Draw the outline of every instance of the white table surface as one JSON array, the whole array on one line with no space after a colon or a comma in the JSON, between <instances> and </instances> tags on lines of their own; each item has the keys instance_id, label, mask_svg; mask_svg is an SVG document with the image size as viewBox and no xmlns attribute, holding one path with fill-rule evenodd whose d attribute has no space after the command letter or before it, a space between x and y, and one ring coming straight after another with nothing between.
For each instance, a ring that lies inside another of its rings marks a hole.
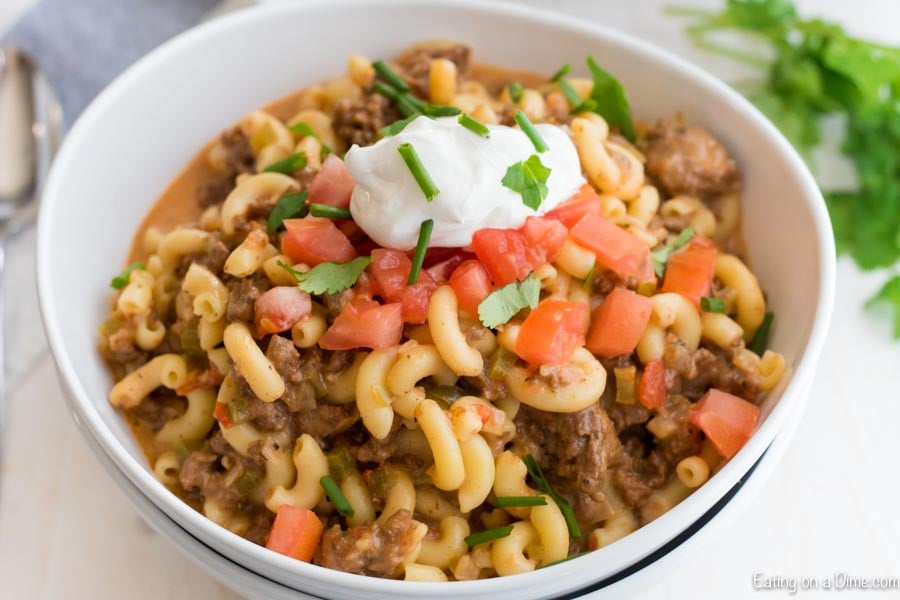
<instances>
[{"instance_id":1,"label":"white table surface","mask_svg":"<svg viewBox=\"0 0 900 600\"><path fill-rule=\"evenodd\" d=\"M900 576L900 473L897 456L897 425L900 421L900 344L890 341L888 321L861 310L862 303L884 281L884 274L860 274L848 260L839 262L835 315L807 408L792 444L766 487L753 504L708 545L699 549L677 572L644 592L639 600L760 597L752 586L753 573L789 577L825 577L839 572L859 576ZM35 362L13 357L10 367L15 386L11 393L0 506L0 597L14 599L232 599L239 598L172 549L137 517L124 497L93 458L66 411L46 349ZM729 81L742 74L730 62L694 51L681 34L678 22L661 14L662 0L529 0L526 4L554 8L630 31L687 57ZM806 0L797 3L803 11L838 20L853 32L900 46L900 0ZM29 284L34 233L25 234L11 244L7 289ZM39 329L31 302L7 295L7 318L33 332ZM10 25L35 0L0 0L0 32ZM900 590L842 593L843 597L900 598ZM717 0L683 0L681 4L718 6ZM787 591L770 592L764 597L786 597ZM800 591L799 596L828 595Z\"/></svg>"}]
</instances>

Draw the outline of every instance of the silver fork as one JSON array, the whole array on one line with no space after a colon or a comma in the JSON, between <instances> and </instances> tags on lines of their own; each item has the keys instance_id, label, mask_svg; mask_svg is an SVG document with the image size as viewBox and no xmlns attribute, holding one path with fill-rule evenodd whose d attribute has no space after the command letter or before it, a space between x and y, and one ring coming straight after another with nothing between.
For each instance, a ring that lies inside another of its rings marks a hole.
<instances>
[{"instance_id":1,"label":"silver fork","mask_svg":"<svg viewBox=\"0 0 900 600\"><path fill-rule=\"evenodd\" d=\"M2 462L6 412L6 371L4 325L4 308L2 280L5 264L5 246L8 239L34 222L38 207L40 183L58 146L62 128L62 113L58 102L32 60L15 48L2 48L0 52L0 462Z\"/></svg>"}]
</instances>

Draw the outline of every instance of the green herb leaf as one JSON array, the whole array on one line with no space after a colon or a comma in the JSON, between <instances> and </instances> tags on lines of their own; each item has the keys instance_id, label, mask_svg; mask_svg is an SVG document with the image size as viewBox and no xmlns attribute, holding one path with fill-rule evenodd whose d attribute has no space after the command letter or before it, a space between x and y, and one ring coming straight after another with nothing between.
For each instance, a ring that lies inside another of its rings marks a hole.
<instances>
[{"instance_id":1,"label":"green herb leaf","mask_svg":"<svg viewBox=\"0 0 900 600\"><path fill-rule=\"evenodd\" d=\"M593 86L590 99L597 105L593 111L602 116L611 127L616 126L629 141L635 141L635 131L631 116L630 106L627 99L622 84L608 72L599 67L593 58L588 56L587 63L593 77Z\"/></svg>"},{"instance_id":2,"label":"green herb leaf","mask_svg":"<svg viewBox=\"0 0 900 600\"><path fill-rule=\"evenodd\" d=\"M488 127L473 117L465 113L463 113L459 116L458 123L468 129L477 135L484 138L490 138L490 131Z\"/></svg>"},{"instance_id":3,"label":"green herb leaf","mask_svg":"<svg viewBox=\"0 0 900 600\"><path fill-rule=\"evenodd\" d=\"M286 194L279 199L269 216L267 223L267 230L269 235L273 235L283 225L283 221L287 219L303 217L307 214L308 209L306 203L308 192L304 191L294 194Z\"/></svg>"},{"instance_id":4,"label":"green herb leaf","mask_svg":"<svg viewBox=\"0 0 900 600\"><path fill-rule=\"evenodd\" d=\"M651 258L653 262L655 274L659 277L663 277L668 260L671 253L679 249L688 243L693 237L694 233L692 227L688 227L681 231L674 241L669 245L651 252Z\"/></svg>"},{"instance_id":5,"label":"green herb leaf","mask_svg":"<svg viewBox=\"0 0 900 600\"><path fill-rule=\"evenodd\" d=\"M431 202L440 192L411 143L403 143L397 147L397 149L419 186L425 196L427 202Z\"/></svg>"},{"instance_id":6,"label":"green herb leaf","mask_svg":"<svg viewBox=\"0 0 900 600\"><path fill-rule=\"evenodd\" d=\"M320 485L332 503L339 514L346 517L350 517L354 516L355 512L353 508L333 478L328 475L320 477Z\"/></svg>"},{"instance_id":7,"label":"green herb leaf","mask_svg":"<svg viewBox=\"0 0 900 600\"><path fill-rule=\"evenodd\" d=\"M579 107L584 111L583 104L584 105L579 94L572 86L569 82L564 79L561 79L556 82L561 91L566 98L571 107L570 112L575 112Z\"/></svg>"},{"instance_id":8,"label":"green herb leaf","mask_svg":"<svg viewBox=\"0 0 900 600\"><path fill-rule=\"evenodd\" d=\"M766 349L769 335L774 316L774 312L766 312L763 320L756 332L752 340L748 346L748 349L760 356L762 356Z\"/></svg>"},{"instance_id":9,"label":"green herb leaf","mask_svg":"<svg viewBox=\"0 0 900 600\"><path fill-rule=\"evenodd\" d=\"M372 66L380 78L393 87L401 92L408 92L410 89L409 85L382 60L377 60L372 63Z\"/></svg>"},{"instance_id":10,"label":"green herb leaf","mask_svg":"<svg viewBox=\"0 0 900 600\"><path fill-rule=\"evenodd\" d=\"M515 103L519 103L523 96L524 91L522 85L517 81L513 81L508 84L508 89L510 96L511 100Z\"/></svg>"},{"instance_id":11,"label":"green herb leaf","mask_svg":"<svg viewBox=\"0 0 900 600\"><path fill-rule=\"evenodd\" d=\"M466 536L464 540L469 548L488 542L504 538L510 535L513 529L512 525L505 526L487 530Z\"/></svg>"},{"instance_id":12,"label":"green herb leaf","mask_svg":"<svg viewBox=\"0 0 900 600\"><path fill-rule=\"evenodd\" d=\"M349 209L330 205L313 203L309 205L309 212L312 216L317 217L334 219L351 220L352 216Z\"/></svg>"},{"instance_id":13,"label":"green herb leaf","mask_svg":"<svg viewBox=\"0 0 900 600\"><path fill-rule=\"evenodd\" d=\"M551 496L555 501L564 517L571 538L581 538L581 531L569 502L556 492L549 483L543 473L540 465L531 454L527 454L522 458L525 464L528 472L538 489Z\"/></svg>"},{"instance_id":14,"label":"green herb leaf","mask_svg":"<svg viewBox=\"0 0 900 600\"><path fill-rule=\"evenodd\" d=\"M525 205L536 212L549 192L546 183L552 170L543 165L537 154L531 156L525 161L518 162L509 167L501 181L502 185L520 194Z\"/></svg>"},{"instance_id":15,"label":"green herb leaf","mask_svg":"<svg viewBox=\"0 0 900 600\"><path fill-rule=\"evenodd\" d=\"M365 269L374 260L369 256L356 258L346 263L322 262L306 272L297 271L280 260L277 264L290 273L298 283L300 289L309 293L319 295L326 293L336 293L352 287Z\"/></svg>"},{"instance_id":16,"label":"green herb leaf","mask_svg":"<svg viewBox=\"0 0 900 600\"><path fill-rule=\"evenodd\" d=\"M535 127L528 118L524 111L518 109L513 118L532 143L538 153L542 153L547 151L548 147L545 141Z\"/></svg>"},{"instance_id":17,"label":"green herb leaf","mask_svg":"<svg viewBox=\"0 0 900 600\"><path fill-rule=\"evenodd\" d=\"M719 298L713 297L704 297L706 296L700 298L700 306L702 311L710 313L725 313L725 302Z\"/></svg>"},{"instance_id":18,"label":"green herb leaf","mask_svg":"<svg viewBox=\"0 0 900 600\"><path fill-rule=\"evenodd\" d=\"M558 82L566 75L571 71L571 64L563 64L560 68L549 80L551 82Z\"/></svg>"},{"instance_id":19,"label":"green herb leaf","mask_svg":"<svg viewBox=\"0 0 900 600\"><path fill-rule=\"evenodd\" d=\"M596 263L594 263L587 274L582 282L582 288L589 291L591 290L596 272Z\"/></svg>"},{"instance_id":20,"label":"green herb leaf","mask_svg":"<svg viewBox=\"0 0 900 600\"><path fill-rule=\"evenodd\" d=\"M332 153L333 149L322 141L322 140L315 132L310 125L304 122L300 121L288 127L290 131L305 136L313 137L318 141L322 148L322 154L325 155Z\"/></svg>"},{"instance_id":21,"label":"green herb leaf","mask_svg":"<svg viewBox=\"0 0 900 600\"><path fill-rule=\"evenodd\" d=\"M433 219L427 219L421 223L420 230L412 262L407 284L412 285L416 284L420 273L429 244L433 226Z\"/></svg>"},{"instance_id":22,"label":"green herb leaf","mask_svg":"<svg viewBox=\"0 0 900 600\"><path fill-rule=\"evenodd\" d=\"M120 290L127 286L130 281L131 273L135 270L141 270L145 269L145 264L139 261L133 263L125 268L123 271L112 279L110 284L113 289Z\"/></svg>"},{"instance_id":23,"label":"green herb leaf","mask_svg":"<svg viewBox=\"0 0 900 600\"><path fill-rule=\"evenodd\" d=\"M307 158L305 153L293 153L289 156L273 163L264 168L262 172L272 172L290 175L299 170L304 168L307 164Z\"/></svg>"},{"instance_id":24,"label":"green herb leaf","mask_svg":"<svg viewBox=\"0 0 900 600\"><path fill-rule=\"evenodd\" d=\"M507 322L520 311L525 308L534 308L538 305L540 290L540 281L532 273L521 282L513 282L491 292L478 306L478 315L480 320L485 327L492 328Z\"/></svg>"},{"instance_id":25,"label":"green herb leaf","mask_svg":"<svg viewBox=\"0 0 900 600\"><path fill-rule=\"evenodd\" d=\"M895 339L900 339L900 275L896 275L889 280L880 290L878 293L867 301L866 307L870 308L880 304L886 303L893 308L894 316L894 327L893 334Z\"/></svg>"},{"instance_id":26,"label":"green herb leaf","mask_svg":"<svg viewBox=\"0 0 900 600\"><path fill-rule=\"evenodd\" d=\"M547 504L545 496L496 496L496 505L500 507L525 507L542 506Z\"/></svg>"},{"instance_id":27,"label":"green herb leaf","mask_svg":"<svg viewBox=\"0 0 900 600\"><path fill-rule=\"evenodd\" d=\"M382 137L388 137L396 135L399 133L408 125L421 115L415 114L405 118L394 122L382 128L378 131L378 135Z\"/></svg>"}]
</instances>

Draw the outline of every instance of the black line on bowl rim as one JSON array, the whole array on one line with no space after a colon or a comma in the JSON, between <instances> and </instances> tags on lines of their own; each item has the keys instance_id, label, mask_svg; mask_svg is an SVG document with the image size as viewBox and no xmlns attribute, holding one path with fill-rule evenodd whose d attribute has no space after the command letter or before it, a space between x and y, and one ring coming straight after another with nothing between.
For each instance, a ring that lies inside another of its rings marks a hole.
<instances>
[{"instance_id":1,"label":"black line on bowl rim","mask_svg":"<svg viewBox=\"0 0 900 600\"><path fill-rule=\"evenodd\" d=\"M565 600L579 597L600 590L626 578L642 570L663 558L696 534L726 506L751 477L769 450L770 444L760 457L736 483L733 487L696 521L683 531L652 553L618 572L593 583L558 596L554 596L553 600Z\"/></svg>"}]
</instances>

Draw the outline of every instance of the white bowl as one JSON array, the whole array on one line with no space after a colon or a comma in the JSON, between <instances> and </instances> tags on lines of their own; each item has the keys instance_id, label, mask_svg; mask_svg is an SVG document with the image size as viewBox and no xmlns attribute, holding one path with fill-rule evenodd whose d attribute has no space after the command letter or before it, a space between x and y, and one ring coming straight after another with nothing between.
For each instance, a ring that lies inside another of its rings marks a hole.
<instances>
[{"instance_id":1,"label":"white bowl","mask_svg":"<svg viewBox=\"0 0 900 600\"><path fill-rule=\"evenodd\" d=\"M285 586L325 596L389 598L430 596L486 598L505 593L537 598L582 589L624 571L683 532L727 493L760 457L782 427L788 414L806 401L800 382L812 377L830 317L834 283L834 249L827 213L814 181L790 145L760 113L723 83L673 56L623 34L561 16L508 5L486 5L480 2L393 0L320 0L255 8L211 22L174 39L138 62L101 94L76 123L59 154L47 184L39 222L38 283L45 327L62 379L78 419L125 477L174 522L221 555ZM120 269L134 229L160 192L204 143L248 111L290 91L343 72L347 55L354 51L375 57L392 55L413 41L447 36L472 45L477 61L550 73L564 63L578 64L589 53L622 80L637 117L647 119L680 111L725 142L744 175L744 229L751 261L777 317L770 345L784 353L793 368L763 406L763 421L747 445L703 487L667 514L607 548L557 566L513 577L447 584L410 583L362 577L320 568L269 552L217 526L186 506L155 479L122 418L106 403L110 378L96 351L97 329L109 307L108 278Z\"/></svg>"}]
</instances>

